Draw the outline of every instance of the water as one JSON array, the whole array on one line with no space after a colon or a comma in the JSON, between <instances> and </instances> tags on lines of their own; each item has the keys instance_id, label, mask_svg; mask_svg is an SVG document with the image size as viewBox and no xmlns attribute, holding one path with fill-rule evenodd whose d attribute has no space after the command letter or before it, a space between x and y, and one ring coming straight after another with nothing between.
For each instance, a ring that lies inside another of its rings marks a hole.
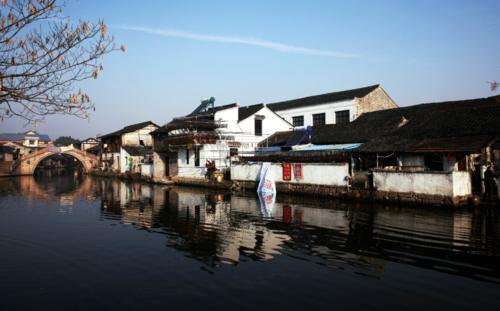
<instances>
[{"instance_id":1,"label":"water","mask_svg":"<svg viewBox=\"0 0 500 311\"><path fill-rule=\"evenodd\" d=\"M442 310L500 310L500 214L498 209L458 209L399 207L280 196L272 207L263 208L255 195L239 196L211 192L207 189L155 186L113 180L67 175L69 176L0 178L0 310L82 310L97 309L140 310L148 308L176 309L259 310L268 309L317 310L370 310L438 308Z\"/></svg>"}]
</instances>

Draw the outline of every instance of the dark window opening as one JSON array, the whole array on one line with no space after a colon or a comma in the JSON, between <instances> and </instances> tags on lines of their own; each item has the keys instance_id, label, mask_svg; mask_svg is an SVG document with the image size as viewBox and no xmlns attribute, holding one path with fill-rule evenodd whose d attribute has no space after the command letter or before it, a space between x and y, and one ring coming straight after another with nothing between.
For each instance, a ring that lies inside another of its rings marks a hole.
<instances>
[{"instance_id":1,"label":"dark window opening","mask_svg":"<svg viewBox=\"0 0 500 311\"><path fill-rule=\"evenodd\" d=\"M313 114L313 126L324 125L325 123L325 113L321 113L317 114Z\"/></svg>"},{"instance_id":2,"label":"dark window opening","mask_svg":"<svg viewBox=\"0 0 500 311\"><path fill-rule=\"evenodd\" d=\"M291 119L293 120L293 125L294 127L303 126L304 124L304 116L295 116Z\"/></svg>"},{"instance_id":3,"label":"dark window opening","mask_svg":"<svg viewBox=\"0 0 500 311\"><path fill-rule=\"evenodd\" d=\"M346 124L350 122L349 111L350 110L342 110L344 111L339 111L335 112L336 125L337 124Z\"/></svg>"},{"instance_id":4,"label":"dark window opening","mask_svg":"<svg viewBox=\"0 0 500 311\"><path fill-rule=\"evenodd\" d=\"M190 157L189 153L189 149L186 149L186 164L189 164L189 157Z\"/></svg>"},{"instance_id":5,"label":"dark window opening","mask_svg":"<svg viewBox=\"0 0 500 311\"><path fill-rule=\"evenodd\" d=\"M200 146L195 146L195 166L199 167L200 165Z\"/></svg>"},{"instance_id":6,"label":"dark window opening","mask_svg":"<svg viewBox=\"0 0 500 311\"><path fill-rule=\"evenodd\" d=\"M230 148L230 154L231 158L233 156L237 156L238 154L238 149L236 148Z\"/></svg>"},{"instance_id":7,"label":"dark window opening","mask_svg":"<svg viewBox=\"0 0 500 311\"><path fill-rule=\"evenodd\" d=\"M262 120L260 119L255 119L255 135L258 136L262 136Z\"/></svg>"},{"instance_id":8,"label":"dark window opening","mask_svg":"<svg viewBox=\"0 0 500 311\"><path fill-rule=\"evenodd\" d=\"M427 169L431 171L443 171L443 157L440 155L434 154L430 154L430 153L424 155L424 163Z\"/></svg>"}]
</instances>

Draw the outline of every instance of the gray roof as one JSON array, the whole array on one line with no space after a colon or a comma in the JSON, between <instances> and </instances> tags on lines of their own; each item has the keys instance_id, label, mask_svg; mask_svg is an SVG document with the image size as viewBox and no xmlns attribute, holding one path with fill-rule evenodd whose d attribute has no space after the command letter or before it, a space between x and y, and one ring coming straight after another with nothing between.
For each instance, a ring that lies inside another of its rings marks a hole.
<instances>
[{"instance_id":1,"label":"gray roof","mask_svg":"<svg viewBox=\"0 0 500 311\"><path fill-rule=\"evenodd\" d=\"M239 107L238 112L238 122L239 122L249 117L260 110L264 107L264 104L254 104L256 105L252 105L243 107Z\"/></svg>"},{"instance_id":2,"label":"gray roof","mask_svg":"<svg viewBox=\"0 0 500 311\"><path fill-rule=\"evenodd\" d=\"M122 147L129 155L134 156L143 156L147 154L152 154L153 151L152 151L151 147L137 146L124 146Z\"/></svg>"},{"instance_id":3,"label":"gray roof","mask_svg":"<svg viewBox=\"0 0 500 311\"><path fill-rule=\"evenodd\" d=\"M278 111L322 104L341 101L350 100L357 98L363 97L365 96L380 86L379 84L360 88L329 93L295 99L278 102L267 104L267 107L274 111Z\"/></svg>"},{"instance_id":4,"label":"gray roof","mask_svg":"<svg viewBox=\"0 0 500 311\"><path fill-rule=\"evenodd\" d=\"M324 125L313 128L312 143L319 144L365 143L357 150L365 152L476 152L493 142L500 134L500 95L491 97L466 100L424 104L366 113L362 115L353 122L343 125Z\"/></svg>"},{"instance_id":5,"label":"gray roof","mask_svg":"<svg viewBox=\"0 0 500 311\"><path fill-rule=\"evenodd\" d=\"M37 138L41 141L47 142L51 140L49 136L45 134L40 134L32 135L34 134L16 133L0 133L0 141L21 141L25 139L26 137L33 138Z\"/></svg>"},{"instance_id":6,"label":"gray roof","mask_svg":"<svg viewBox=\"0 0 500 311\"><path fill-rule=\"evenodd\" d=\"M159 127L158 125L151 121L145 121L143 122L126 126L121 129L117 131L106 134L99 137L100 138L106 138L116 136L120 136L123 134L136 131L137 130L141 129L149 125L153 125L157 127Z\"/></svg>"},{"instance_id":7,"label":"gray roof","mask_svg":"<svg viewBox=\"0 0 500 311\"><path fill-rule=\"evenodd\" d=\"M2 145L0 143L0 153L14 153L15 149L11 147Z\"/></svg>"}]
</instances>

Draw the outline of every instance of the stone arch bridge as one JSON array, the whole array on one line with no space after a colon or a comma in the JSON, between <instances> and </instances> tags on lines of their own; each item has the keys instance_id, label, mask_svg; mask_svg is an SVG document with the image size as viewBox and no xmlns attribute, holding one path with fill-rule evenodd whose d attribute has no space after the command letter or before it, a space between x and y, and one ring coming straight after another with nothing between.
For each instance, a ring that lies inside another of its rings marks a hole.
<instances>
[{"instance_id":1,"label":"stone arch bridge","mask_svg":"<svg viewBox=\"0 0 500 311\"><path fill-rule=\"evenodd\" d=\"M15 162L11 168L11 175L33 175L40 162L51 156L59 154L68 155L78 160L83 166L84 173L91 172L92 168L97 167L99 161L98 157L90 153L77 149L72 146L66 147L60 147L51 146L44 148L23 157Z\"/></svg>"}]
</instances>

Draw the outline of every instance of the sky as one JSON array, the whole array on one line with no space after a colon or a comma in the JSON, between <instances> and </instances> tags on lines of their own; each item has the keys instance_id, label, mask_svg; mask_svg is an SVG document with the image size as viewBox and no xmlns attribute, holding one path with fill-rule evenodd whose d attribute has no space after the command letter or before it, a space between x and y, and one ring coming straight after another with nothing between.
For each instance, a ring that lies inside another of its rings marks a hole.
<instances>
[{"instance_id":1,"label":"sky","mask_svg":"<svg viewBox=\"0 0 500 311\"><path fill-rule=\"evenodd\" d=\"M500 81L500 1L331 1L272 1L119 1L67 0L64 14L75 20L96 21L103 18L117 44L126 46L126 53L117 52L107 55L103 60L104 69L97 80L87 80L75 86L89 94L97 107L88 121L70 116L48 116L35 130L48 134L54 139L63 135L82 139L114 131L130 124L150 120L162 126L175 117L187 114L197 107L202 99L215 97L217 106L236 102L243 106L260 103L267 103L377 84L381 84L399 106L441 101L466 99L497 95L499 91L491 92L487 81ZM34 128L20 119L12 118L0 123L0 132L21 132Z\"/></svg>"}]
</instances>

